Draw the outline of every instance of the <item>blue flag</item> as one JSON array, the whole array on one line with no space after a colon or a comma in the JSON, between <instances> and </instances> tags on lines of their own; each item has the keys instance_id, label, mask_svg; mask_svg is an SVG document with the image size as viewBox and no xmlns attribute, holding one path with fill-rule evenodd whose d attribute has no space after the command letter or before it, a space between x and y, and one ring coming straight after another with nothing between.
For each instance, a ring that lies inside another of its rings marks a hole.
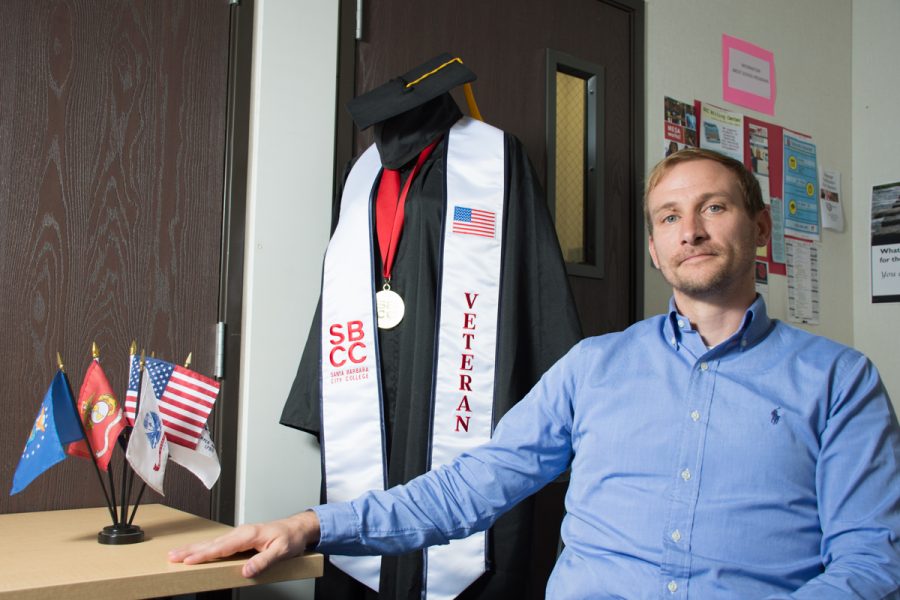
<instances>
[{"instance_id":1,"label":"blue flag","mask_svg":"<svg viewBox=\"0 0 900 600\"><path fill-rule=\"evenodd\" d=\"M69 443L84 438L75 409L74 401L62 371L58 371L46 393L26 444L13 478L13 483L10 495L20 492L44 471L66 458L65 446Z\"/></svg>"}]
</instances>

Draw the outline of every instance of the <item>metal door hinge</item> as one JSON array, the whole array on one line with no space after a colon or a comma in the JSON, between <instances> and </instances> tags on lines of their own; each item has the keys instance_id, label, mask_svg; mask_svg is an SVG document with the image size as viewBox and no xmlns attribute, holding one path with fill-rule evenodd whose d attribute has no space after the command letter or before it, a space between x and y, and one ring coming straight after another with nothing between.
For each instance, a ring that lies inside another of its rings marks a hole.
<instances>
[{"instance_id":1,"label":"metal door hinge","mask_svg":"<svg viewBox=\"0 0 900 600\"><path fill-rule=\"evenodd\" d=\"M225 364L224 365L225 355L225 334L226 326L225 322L218 322L216 326L216 338L215 361L215 377L219 379L224 378Z\"/></svg>"}]
</instances>

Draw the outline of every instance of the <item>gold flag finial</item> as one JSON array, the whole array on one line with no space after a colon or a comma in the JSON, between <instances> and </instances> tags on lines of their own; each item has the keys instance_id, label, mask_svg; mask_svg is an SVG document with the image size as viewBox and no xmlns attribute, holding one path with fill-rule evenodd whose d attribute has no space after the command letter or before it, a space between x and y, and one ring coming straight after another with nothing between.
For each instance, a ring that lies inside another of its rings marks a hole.
<instances>
[{"instance_id":1,"label":"gold flag finial","mask_svg":"<svg viewBox=\"0 0 900 600\"><path fill-rule=\"evenodd\" d=\"M92 344L92 355L93 359L99 359L100 353L99 348L95 340Z\"/></svg>"},{"instance_id":2,"label":"gold flag finial","mask_svg":"<svg viewBox=\"0 0 900 600\"><path fill-rule=\"evenodd\" d=\"M140 361L139 366L141 370L144 368L145 364L145 353L144 349L141 350Z\"/></svg>"},{"instance_id":3,"label":"gold flag finial","mask_svg":"<svg viewBox=\"0 0 900 600\"><path fill-rule=\"evenodd\" d=\"M59 370L64 372L64 365L63 361L59 352L57 350L56 356L58 367Z\"/></svg>"},{"instance_id":4,"label":"gold flag finial","mask_svg":"<svg viewBox=\"0 0 900 600\"><path fill-rule=\"evenodd\" d=\"M136 354L137 348L136 341L132 340L129 351L129 355L133 355Z\"/></svg>"},{"instance_id":5,"label":"gold flag finial","mask_svg":"<svg viewBox=\"0 0 900 600\"><path fill-rule=\"evenodd\" d=\"M192 352L189 352L189 353L184 363L184 368L189 368L191 364L192 358Z\"/></svg>"}]
</instances>

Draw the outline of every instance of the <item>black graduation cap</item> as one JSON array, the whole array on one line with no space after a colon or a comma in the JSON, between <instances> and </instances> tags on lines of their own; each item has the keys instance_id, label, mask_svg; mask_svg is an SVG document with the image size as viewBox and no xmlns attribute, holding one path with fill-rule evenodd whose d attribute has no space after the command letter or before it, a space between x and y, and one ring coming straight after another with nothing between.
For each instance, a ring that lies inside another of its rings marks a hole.
<instances>
[{"instance_id":1,"label":"black graduation cap","mask_svg":"<svg viewBox=\"0 0 900 600\"><path fill-rule=\"evenodd\" d=\"M434 99L458 86L476 80L475 74L463 64L459 58L444 53L416 67L403 75L351 100L347 106L360 131L420 106Z\"/></svg>"}]
</instances>

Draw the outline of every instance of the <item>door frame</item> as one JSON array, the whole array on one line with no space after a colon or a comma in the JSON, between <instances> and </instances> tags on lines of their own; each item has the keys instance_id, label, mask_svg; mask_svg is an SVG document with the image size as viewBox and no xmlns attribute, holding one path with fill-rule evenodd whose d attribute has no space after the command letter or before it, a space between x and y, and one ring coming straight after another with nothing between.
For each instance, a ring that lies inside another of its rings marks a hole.
<instances>
[{"instance_id":1,"label":"door frame","mask_svg":"<svg viewBox=\"0 0 900 600\"><path fill-rule=\"evenodd\" d=\"M223 359L217 358L217 365L222 364L220 396L214 414L214 425L221 469L218 483L212 490L210 511L211 519L234 526L237 489L237 446L239 421L240 365L241 358L247 192L253 32L255 0L237 0L230 3L229 48L224 162L223 212L217 321L224 326L224 339L216 341L224 351Z\"/></svg>"}]
</instances>

